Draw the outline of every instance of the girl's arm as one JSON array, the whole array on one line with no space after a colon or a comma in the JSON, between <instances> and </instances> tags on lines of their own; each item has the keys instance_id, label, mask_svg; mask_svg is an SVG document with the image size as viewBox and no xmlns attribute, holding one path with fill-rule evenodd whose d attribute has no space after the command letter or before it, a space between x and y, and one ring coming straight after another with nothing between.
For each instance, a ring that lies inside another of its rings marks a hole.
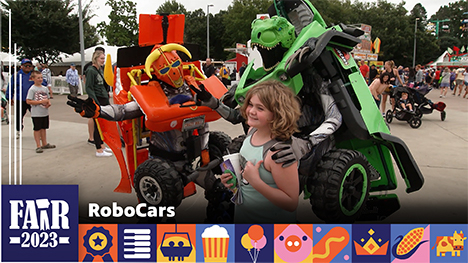
<instances>
[{"instance_id":1,"label":"girl's arm","mask_svg":"<svg viewBox=\"0 0 468 263\"><path fill-rule=\"evenodd\" d=\"M382 94L387 88L391 86L391 84L380 84L380 81L379 79L379 83L380 85L378 87L376 93L378 95Z\"/></svg>"},{"instance_id":2,"label":"girl's arm","mask_svg":"<svg viewBox=\"0 0 468 263\"><path fill-rule=\"evenodd\" d=\"M379 79L375 79L371 84L369 87L371 93L374 98L378 100L378 86L377 86L380 82L380 80Z\"/></svg>"},{"instance_id":3,"label":"girl's arm","mask_svg":"<svg viewBox=\"0 0 468 263\"><path fill-rule=\"evenodd\" d=\"M291 165L285 168L280 164L275 163L271 158L273 154L270 150L265 158L264 167L271 172L274 180L278 188L274 188L266 184L259 176L258 169L263 161L258 162L255 166L252 163L248 162L244 170L243 177L248 181L250 185L264 196L271 202L282 209L292 212L296 210L298 205L299 191L299 187L298 170L297 165Z\"/></svg>"},{"instance_id":4,"label":"girl's arm","mask_svg":"<svg viewBox=\"0 0 468 263\"><path fill-rule=\"evenodd\" d=\"M402 81L399 74L398 75L398 70L397 69L393 69L393 72L395 76L396 76L399 81L399 84L400 82L402 86L404 82Z\"/></svg>"}]
</instances>

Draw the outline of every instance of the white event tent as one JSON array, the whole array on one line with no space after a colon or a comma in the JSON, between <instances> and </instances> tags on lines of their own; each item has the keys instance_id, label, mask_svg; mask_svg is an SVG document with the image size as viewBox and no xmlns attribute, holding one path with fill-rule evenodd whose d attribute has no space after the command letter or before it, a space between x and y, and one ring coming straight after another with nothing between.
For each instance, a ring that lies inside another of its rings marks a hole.
<instances>
[{"instance_id":1,"label":"white event tent","mask_svg":"<svg viewBox=\"0 0 468 263\"><path fill-rule=\"evenodd\" d=\"M117 50L123 47L114 46L110 46L98 45L86 49L84 50L85 56L85 63L91 62L92 58L92 54L93 54L96 47L103 47L105 50L106 56L107 58L107 54L110 54L112 63L115 63L117 60ZM81 54L82 53L78 52L71 55L67 54L64 53L60 55L62 62L57 62L50 66L67 66L67 67L72 63L74 63L77 67L81 65Z\"/></svg>"},{"instance_id":2,"label":"white event tent","mask_svg":"<svg viewBox=\"0 0 468 263\"><path fill-rule=\"evenodd\" d=\"M17 57L12 54L10 55L9 53L1 52L0 53L0 58L2 63L6 66L9 64L11 57L11 63L14 64L15 62L16 61L19 65L20 61Z\"/></svg>"}]
</instances>

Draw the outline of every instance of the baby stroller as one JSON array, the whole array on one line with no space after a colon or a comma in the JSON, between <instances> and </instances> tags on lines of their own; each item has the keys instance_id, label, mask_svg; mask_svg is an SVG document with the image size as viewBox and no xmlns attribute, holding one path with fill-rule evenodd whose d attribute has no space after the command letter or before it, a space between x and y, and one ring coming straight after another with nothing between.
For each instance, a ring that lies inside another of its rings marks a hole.
<instances>
[{"instance_id":1,"label":"baby stroller","mask_svg":"<svg viewBox=\"0 0 468 263\"><path fill-rule=\"evenodd\" d=\"M414 94L415 112L416 116L417 116L422 119L423 114L430 114L432 113L434 109L438 111L440 111L440 116L442 121L444 121L446 117L446 113L444 110L446 106L445 102L440 102L434 103L429 99L424 96L429 93L432 89L432 88L425 84L410 90L412 90Z\"/></svg>"},{"instance_id":2,"label":"baby stroller","mask_svg":"<svg viewBox=\"0 0 468 263\"><path fill-rule=\"evenodd\" d=\"M417 116L414 110L415 109L414 102L414 89L409 88L402 86L398 86L393 89L393 94L394 100L396 105L394 105L393 110L387 110L385 118L387 123L391 123L394 116L398 120L403 121L407 121L412 128L419 128L422 123L421 118ZM403 92L408 94L408 100L407 98L408 103L412 105L412 110L402 108L400 101Z\"/></svg>"},{"instance_id":3,"label":"baby stroller","mask_svg":"<svg viewBox=\"0 0 468 263\"><path fill-rule=\"evenodd\" d=\"M6 122L6 124L9 124L9 120L6 108L8 103L5 95L3 91L1 91L1 107L2 115L1 122Z\"/></svg>"}]
</instances>

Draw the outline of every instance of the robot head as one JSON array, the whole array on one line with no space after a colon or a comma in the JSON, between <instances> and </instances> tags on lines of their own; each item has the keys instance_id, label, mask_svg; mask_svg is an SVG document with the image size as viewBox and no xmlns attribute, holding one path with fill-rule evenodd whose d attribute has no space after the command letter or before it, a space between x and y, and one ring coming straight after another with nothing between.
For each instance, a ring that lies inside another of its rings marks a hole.
<instances>
[{"instance_id":1,"label":"robot head","mask_svg":"<svg viewBox=\"0 0 468 263\"><path fill-rule=\"evenodd\" d=\"M151 53L147 58L145 62L145 71L147 75L151 78L151 69L153 69L153 73L157 76L158 79L167 83L177 88L183 85L183 68L182 61L175 51L181 51L188 55L187 56L191 58L190 52L184 47L178 44L167 44L159 47L155 47Z\"/></svg>"}]
</instances>

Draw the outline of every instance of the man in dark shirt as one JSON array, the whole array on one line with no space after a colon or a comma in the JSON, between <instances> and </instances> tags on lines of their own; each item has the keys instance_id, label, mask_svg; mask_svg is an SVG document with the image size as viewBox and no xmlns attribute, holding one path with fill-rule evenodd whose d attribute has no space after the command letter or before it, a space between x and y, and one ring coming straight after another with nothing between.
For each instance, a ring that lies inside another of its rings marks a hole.
<instances>
[{"instance_id":1,"label":"man in dark shirt","mask_svg":"<svg viewBox=\"0 0 468 263\"><path fill-rule=\"evenodd\" d=\"M369 83L373 83L372 82L374 79L378 74L378 72L375 65L373 64L372 64L369 71Z\"/></svg>"},{"instance_id":2,"label":"man in dark shirt","mask_svg":"<svg viewBox=\"0 0 468 263\"><path fill-rule=\"evenodd\" d=\"M212 65L211 60L212 59L208 58L207 57L205 65L203 66L203 70L206 77L207 78L208 78L214 74L215 70L214 66Z\"/></svg>"}]
</instances>

